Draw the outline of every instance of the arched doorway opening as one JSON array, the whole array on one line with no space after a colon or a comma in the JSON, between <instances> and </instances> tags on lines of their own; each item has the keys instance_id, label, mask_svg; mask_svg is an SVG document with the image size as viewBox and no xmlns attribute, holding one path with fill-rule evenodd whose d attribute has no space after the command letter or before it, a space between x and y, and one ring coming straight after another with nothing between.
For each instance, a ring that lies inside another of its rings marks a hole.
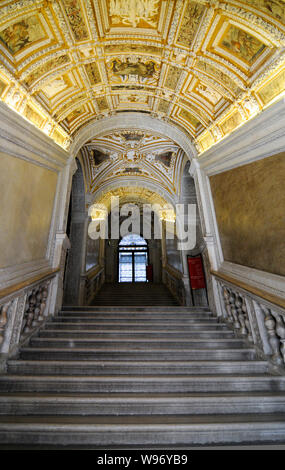
<instances>
[{"instance_id":1,"label":"arched doorway opening","mask_svg":"<svg viewBox=\"0 0 285 470\"><path fill-rule=\"evenodd\" d=\"M118 283L131 282L147 282L148 249L148 242L144 238L139 235L133 234L129 234L122 238L119 243L118 250Z\"/></svg>"}]
</instances>

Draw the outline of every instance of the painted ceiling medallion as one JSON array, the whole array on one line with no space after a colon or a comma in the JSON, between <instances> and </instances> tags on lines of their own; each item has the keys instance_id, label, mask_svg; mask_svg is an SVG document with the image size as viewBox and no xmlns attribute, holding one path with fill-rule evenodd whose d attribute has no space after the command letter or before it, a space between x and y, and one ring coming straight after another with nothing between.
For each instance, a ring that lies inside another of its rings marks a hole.
<instances>
[{"instance_id":1,"label":"painted ceiling medallion","mask_svg":"<svg viewBox=\"0 0 285 470\"><path fill-rule=\"evenodd\" d=\"M93 121L126 111L144 112L183 128L195 144L199 152L204 151L281 97L285 91L285 0L61 0L4 0L0 6L0 98L66 149L84 126Z\"/></svg>"}]
</instances>

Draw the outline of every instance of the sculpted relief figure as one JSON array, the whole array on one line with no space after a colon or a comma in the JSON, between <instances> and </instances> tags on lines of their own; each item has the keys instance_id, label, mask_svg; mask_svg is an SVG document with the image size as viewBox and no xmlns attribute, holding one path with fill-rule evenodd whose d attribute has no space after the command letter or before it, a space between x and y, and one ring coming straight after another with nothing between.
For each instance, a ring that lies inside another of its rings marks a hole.
<instances>
[{"instance_id":1,"label":"sculpted relief figure","mask_svg":"<svg viewBox=\"0 0 285 470\"><path fill-rule=\"evenodd\" d=\"M48 83L43 87L43 91L47 94L48 97L52 97L63 90L67 87L67 85L63 77L59 77L54 80Z\"/></svg>"},{"instance_id":2,"label":"sculpted relief figure","mask_svg":"<svg viewBox=\"0 0 285 470\"><path fill-rule=\"evenodd\" d=\"M110 0L110 15L112 23L115 24L121 23L125 25L130 25L133 27L137 27L141 20L142 20L152 27L156 27L156 23L153 19L158 12L158 8L159 0Z\"/></svg>"}]
</instances>

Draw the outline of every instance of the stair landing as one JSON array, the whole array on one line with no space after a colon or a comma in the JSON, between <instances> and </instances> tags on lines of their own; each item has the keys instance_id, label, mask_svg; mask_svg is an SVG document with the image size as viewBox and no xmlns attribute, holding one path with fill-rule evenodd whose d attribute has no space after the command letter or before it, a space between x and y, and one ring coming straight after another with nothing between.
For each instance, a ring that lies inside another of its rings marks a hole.
<instances>
[{"instance_id":1,"label":"stair landing","mask_svg":"<svg viewBox=\"0 0 285 470\"><path fill-rule=\"evenodd\" d=\"M94 299L91 305L102 306L174 306L179 304L169 291L164 284L143 283L105 283Z\"/></svg>"}]
</instances>

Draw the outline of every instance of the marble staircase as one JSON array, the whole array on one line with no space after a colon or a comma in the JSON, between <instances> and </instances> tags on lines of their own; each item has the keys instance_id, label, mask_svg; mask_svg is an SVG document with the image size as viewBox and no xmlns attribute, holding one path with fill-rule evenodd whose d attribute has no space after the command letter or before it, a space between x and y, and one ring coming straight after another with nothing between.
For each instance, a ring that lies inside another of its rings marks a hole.
<instances>
[{"instance_id":1,"label":"marble staircase","mask_svg":"<svg viewBox=\"0 0 285 470\"><path fill-rule=\"evenodd\" d=\"M253 347L235 335L226 325L219 323L207 308L190 308L174 306L154 307L93 307L64 308L57 317L45 324L21 349L18 356L9 360L7 373L0 376L0 447L48 448L135 448L156 447L162 449L212 445L279 444L285 442L285 376L271 374L269 363L258 358Z\"/></svg>"}]
</instances>

